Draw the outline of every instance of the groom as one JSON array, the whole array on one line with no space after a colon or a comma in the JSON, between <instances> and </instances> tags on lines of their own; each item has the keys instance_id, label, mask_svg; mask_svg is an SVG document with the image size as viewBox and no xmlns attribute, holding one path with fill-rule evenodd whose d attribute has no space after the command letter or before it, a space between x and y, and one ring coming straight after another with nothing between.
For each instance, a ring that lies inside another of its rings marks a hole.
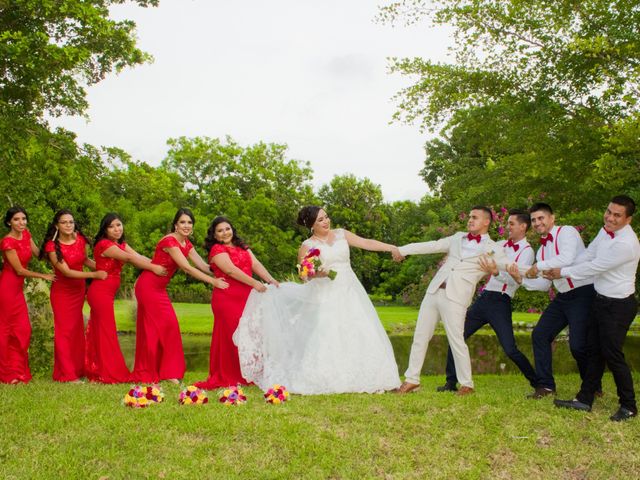
<instances>
[{"instance_id":1,"label":"groom","mask_svg":"<svg viewBox=\"0 0 640 480\"><path fill-rule=\"evenodd\" d=\"M442 319L453 356L457 376L461 386L455 394L463 396L474 392L472 379L470 358L468 348L464 340L464 326L466 311L470 304L478 282L488 274L479 265L480 260L490 257L503 269L509 263L503 248L491 239L487 233L492 221L492 211L484 206L475 206L470 211L467 226L468 232L459 232L453 235L436 241L409 244L391 251L395 261L402 261L407 255L420 254L447 253L446 260L431 281L421 305L415 330L408 367L405 373L405 380L397 392L403 394L419 389L420 383L420 375L429 342L432 337L438 320Z\"/></svg>"}]
</instances>

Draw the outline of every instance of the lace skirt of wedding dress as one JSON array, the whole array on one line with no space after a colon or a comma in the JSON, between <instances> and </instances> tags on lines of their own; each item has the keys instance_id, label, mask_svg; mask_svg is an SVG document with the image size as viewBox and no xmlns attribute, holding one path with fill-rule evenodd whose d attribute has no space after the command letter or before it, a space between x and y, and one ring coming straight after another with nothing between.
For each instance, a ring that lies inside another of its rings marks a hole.
<instances>
[{"instance_id":1,"label":"lace skirt of wedding dress","mask_svg":"<svg viewBox=\"0 0 640 480\"><path fill-rule=\"evenodd\" d=\"M252 291L233 339L238 348L243 377L265 390L276 384L284 385L290 392L301 394L319 394L357 392L380 392L397 388L400 382L392 346L364 289L353 272L349 270L340 272L335 280L315 279L305 284L284 283L278 288L271 286L263 293Z\"/></svg>"}]
</instances>

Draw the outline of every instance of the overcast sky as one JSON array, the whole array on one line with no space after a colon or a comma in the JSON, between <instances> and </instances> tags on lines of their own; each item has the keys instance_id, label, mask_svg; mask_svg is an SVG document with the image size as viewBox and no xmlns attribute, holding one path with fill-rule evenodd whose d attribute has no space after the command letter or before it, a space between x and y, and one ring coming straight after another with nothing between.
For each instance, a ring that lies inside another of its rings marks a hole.
<instances>
[{"instance_id":1,"label":"overcast sky","mask_svg":"<svg viewBox=\"0 0 640 480\"><path fill-rule=\"evenodd\" d=\"M451 34L445 31L418 27L394 27L373 22L380 2L373 0L272 0L161 0L159 8L141 8L131 5L113 7L111 16L135 20L140 48L152 54L156 61L111 76L88 90L90 122L80 118L64 118L53 121L78 133L80 142L123 148L136 159L156 165L166 156L166 139L181 136L231 137L244 146L261 141L288 144L289 158L311 162L316 187L328 182L334 175L349 173L381 185L386 201L420 199L428 190L417 174L423 165L426 134L420 133L417 125L389 124L396 105L391 97L410 80L388 72L388 57L420 57L445 61Z\"/></svg>"}]
</instances>

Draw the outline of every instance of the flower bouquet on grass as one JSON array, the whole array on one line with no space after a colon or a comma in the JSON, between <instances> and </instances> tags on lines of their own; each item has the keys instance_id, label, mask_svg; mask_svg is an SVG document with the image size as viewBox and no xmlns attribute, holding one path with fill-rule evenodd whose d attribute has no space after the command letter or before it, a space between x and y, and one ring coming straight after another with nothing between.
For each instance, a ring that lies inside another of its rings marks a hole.
<instances>
[{"instance_id":1,"label":"flower bouquet on grass","mask_svg":"<svg viewBox=\"0 0 640 480\"><path fill-rule=\"evenodd\" d=\"M123 401L124 405L133 408L144 408L154 403L161 403L164 399L164 394L160 388L156 386L146 386L134 385L125 395Z\"/></svg>"},{"instance_id":2,"label":"flower bouquet on grass","mask_svg":"<svg viewBox=\"0 0 640 480\"><path fill-rule=\"evenodd\" d=\"M178 401L182 405L200 405L208 403L208 397L206 391L197 387L192 384L184 389L180 392Z\"/></svg>"},{"instance_id":3,"label":"flower bouquet on grass","mask_svg":"<svg viewBox=\"0 0 640 480\"><path fill-rule=\"evenodd\" d=\"M264 397L266 402L272 404L280 404L286 402L289 398L289 393L283 385L275 384L268 390L264 393Z\"/></svg>"},{"instance_id":4,"label":"flower bouquet on grass","mask_svg":"<svg viewBox=\"0 0 640 480\"><path fill-rule=\"evenodd\" d=\"M240 385L236 386L231 386L221 391L219 395L219 402L225 405L230 406L234 405L243 404L246 402L246 397Z\"/></svg>"},{"instance_id":5,"label":"flower bouquet on grass","mask_svg":"<svg viewBox=\"0 0 640 480\"><path fill-rule=\"evenodd\" d=\"M305 281L316 276L318 272L323 271L322 267L322 263L320 259L320 250L317 248L311 248L304 257L299 265L297 265L299 275L301 279ZM332 280L336 279L337 272L330 270L327 273L327 277Z\"/></svg>"}]
</instances>

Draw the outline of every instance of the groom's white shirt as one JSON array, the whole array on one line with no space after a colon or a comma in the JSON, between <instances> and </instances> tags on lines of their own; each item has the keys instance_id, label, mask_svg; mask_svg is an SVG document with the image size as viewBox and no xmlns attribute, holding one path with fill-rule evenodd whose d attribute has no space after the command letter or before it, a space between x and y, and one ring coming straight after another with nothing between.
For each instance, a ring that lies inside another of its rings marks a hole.
<instances>
[{"instance_id":1,"label":"groom's white shirt","mask_svg":"<svg viewBox=\"0 0 640 480\"><path fill-rule=\"evenodd\" d=\"M466 232L459 232L453 235L439 240L426 242L414 243L399 247L400 253L404 256L416 254L448 253L445 262L439 269L428 286L427 293L435 294L442 284L446 282L446 295L448 299L461 305L466 308L470 305L478 282L488 274L479 267L479 260L484 255L493 259L500 269L504 269L510 262L502 247L487 235L483 235L480 244L474 240L468 241Z\"/></svg>"}]
</instances>

